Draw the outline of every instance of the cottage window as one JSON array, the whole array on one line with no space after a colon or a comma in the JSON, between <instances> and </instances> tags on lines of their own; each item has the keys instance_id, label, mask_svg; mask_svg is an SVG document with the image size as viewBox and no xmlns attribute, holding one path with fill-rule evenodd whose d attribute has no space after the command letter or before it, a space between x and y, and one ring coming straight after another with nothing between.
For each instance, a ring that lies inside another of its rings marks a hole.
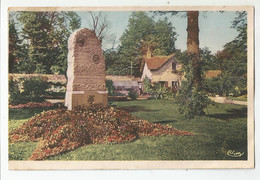
<instances>
[{"instance_id":1,"label":"cottage window","mask_svg":"<svg viewBox=\"0 0 260 180\"><path fill-rule=\"evenodd\" d=\"M161 86L161 87L165 87L168 88L168 82L166 81L159 81L159 82Z\"/></svg>"},{"instance_id":2,"label":"cottage window","mask_svg":"<svg viewBox=\"0 0 260 180\"><path fill-rule=\"evenodd\" d=\"M175 92L178 90L179 86L179 81L172 81L172 91Z\"/></svg>"},{"instance_id":3,"label":"cottage window","mask_svg":"<svg viewBox=\"0 0 260 180\"><path fill-rule=\"evenodd\" d=\"M175 72L176 70L176 63L174 61L172 64L172 72Z\"/></svg>"}]
</instances>

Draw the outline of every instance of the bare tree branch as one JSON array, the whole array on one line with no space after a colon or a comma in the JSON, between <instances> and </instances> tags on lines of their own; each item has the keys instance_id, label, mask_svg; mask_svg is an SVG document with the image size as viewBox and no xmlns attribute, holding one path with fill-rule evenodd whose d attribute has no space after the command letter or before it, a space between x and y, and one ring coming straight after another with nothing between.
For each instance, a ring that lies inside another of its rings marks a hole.
<instances>
[{"instance_id":1,"label":"bare tree branch","mask_svg":"<svg viewBox=\"0 0 260 180\"><path fill-rule=\"evenodd\" d=\"M113 49L115 47L116 39L115 35L109 33L110 24L108 20L107 21L107 16L106 16L101 12L91 12L93 11L89 12L90 16L90 18L86 20L91 30L95 33L97 37L100 41L103 47L103 49L111 49L111 45ZM105 47L108 46L110 47Z\"/></svg>"}]
</instances>

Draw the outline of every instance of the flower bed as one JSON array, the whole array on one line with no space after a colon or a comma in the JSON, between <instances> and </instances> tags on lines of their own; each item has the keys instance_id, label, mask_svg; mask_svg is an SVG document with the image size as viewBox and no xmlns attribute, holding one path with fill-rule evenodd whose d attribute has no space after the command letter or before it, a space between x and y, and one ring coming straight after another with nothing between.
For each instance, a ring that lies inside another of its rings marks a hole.
<instances>
[{"instance_id":1,"label":"flower bed","mask_svg":"<svg viewBox=\"0 0 260 180\"><path fill-rule=\"evenodd\" d=\"M55 105L53 103L47 102L41 102L43 103L35 102L28 102L30 103L15 105L9 105L9 108L14 108L18 109L25 108L40 108L47 107L45 108L52 107Z\"/></svg>"},{"instance_id":2,"label":"flower bed","mask_svg":"<svg viewBox=\"0 0 260 180\"><path fill-rule=\"evenodd\" d=\"M108 96L108 100L111 101L127 101L127 96Z\"/></svg>"},{"instance_id":3,"label":"flower bed","mask_svg":"<svg viewBox=\"0 0 260 180\"><path fill-rule=\"evenodd\" d=\"M152 123L138 118L123 110L110 107L103 107L100 105L93 105L89 107L79 107L72 111L69 111L65 109L59 109L46 111L36 115L30 119L19 128L9 134L9 142L35 141L39 141L39 142L35 150L31 155L30 160L42 160L54 155L75 149L88 144L94 144L117 143L130 142L138 138L146 136L173 135L192 135L192 133L184 131L180 131L170 126Z\"/></svg>"}]
</instances>

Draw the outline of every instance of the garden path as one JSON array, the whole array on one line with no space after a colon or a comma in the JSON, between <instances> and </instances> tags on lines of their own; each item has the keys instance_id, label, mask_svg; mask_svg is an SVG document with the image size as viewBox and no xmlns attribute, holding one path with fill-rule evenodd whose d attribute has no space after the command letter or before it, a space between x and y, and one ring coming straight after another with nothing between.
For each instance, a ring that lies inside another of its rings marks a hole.
<instances>
[{"instance_id":1,"label":"garden path","mask_svg":"<svg viewBox=\"0 0 260 180\"><path fill-rule=\"evenodd\" d=\"M228 99L227 97L210 97L210 99L218 103L229 104L234 104L243 105L247 105L248 104L247 101L240 101Z\"/></svg>"}]
</instances>

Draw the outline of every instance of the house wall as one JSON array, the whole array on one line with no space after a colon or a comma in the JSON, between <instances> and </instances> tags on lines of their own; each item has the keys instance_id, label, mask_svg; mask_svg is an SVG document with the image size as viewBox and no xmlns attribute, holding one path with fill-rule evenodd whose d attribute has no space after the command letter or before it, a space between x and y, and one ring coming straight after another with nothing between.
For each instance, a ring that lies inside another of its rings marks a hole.
<instances>
[{"instance_id":1,"label":"house wall","mask_svg":"<svg viewBox=\"0 0 260 180\"><path fill-rule=\"evenodd\" d=\"M152 74L150 70L148 68L146 62L143 70L143 73L141 79L142 82L144 80L146 76L151 80L152 80Z\"/></svg>"},{"instance_id":2,"label":"house wall","mask_svg":"<svg viewBox=\"0 0 260 180\"><path fill-rule=\"evenodd\" d=\"M151 78L152 82L165 81L169 82L168 83L168 87L172 87L172 81L179 81L180 84L183 79L182 75L181 75L177 73L173 73L172 70L172 63L174 62L174 58L165 63L161 68L157 69L159 70L153 70L149 72L152 74ZM181 67L181 65L177 63L176 68L177 71L179 71Z\"/></svg>"}]
</instances>

